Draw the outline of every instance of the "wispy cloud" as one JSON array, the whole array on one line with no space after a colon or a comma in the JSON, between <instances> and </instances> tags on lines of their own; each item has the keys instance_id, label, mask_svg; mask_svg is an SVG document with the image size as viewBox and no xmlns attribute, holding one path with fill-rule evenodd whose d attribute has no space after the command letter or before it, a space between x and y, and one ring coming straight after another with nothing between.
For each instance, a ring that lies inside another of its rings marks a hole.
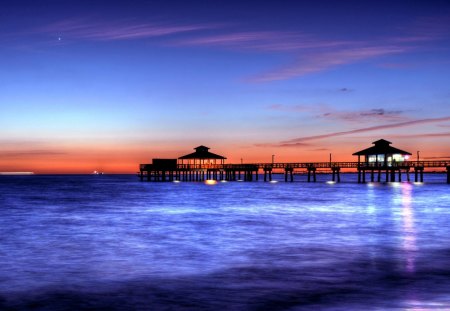
<instances>
[{"instance_id":1,"label":"wispy cloud","mask_svg":"<svg viewBox=\"0 0 450 311\"><path fill-rule=\"evenodd\" d=\"M27 157L31 157L50 156L55 156L64 155L67 153L65 152L58 151L44 150L24 150L20 151L2 151L0 154L0 158L10 158Z\"/></svg>"},{"instance_id":2,"label":"wispy cloud","mask_svg":"<svg viewBox=\"0 0 450 311\"><path fill-rule=\"evenodd\" d=\"M138 23L130 21L122 21L113 23L109 22L95 22L91 20L71 19L50 24L33 30L34 33L47 34L64 38L104 41L141 39L143 38L158 37L172 35L200 30L212 27L208 25L191 24L189 25L186 24L182 25L162 22L156 23Z\"/></svg>"},{"instance_id":3,"label":"wispy cloud","mask_svg":"<svg viewBox=\"0 0 450 311\"><path fill-rule=\"evenodd\" d=\"M430 133L416 134L398 135L390 135L390 137L395 138L426 138L445 137L450 137L450 132L445 132L443 133Z\"/></svg>"},{"instance_id":4,"label":"wispy cloud","mask_svg":"<svg viewBox=\"0 0 450 311\"><path fill-rule=\"evenodd\" d=\"M328 48L334 48L350 44L351 42L335 40L318 40L310 35L301 33L268 31L254 31L250 32L239 32L211 35L178 40L173 42L174 45L189 46L219 47L237 50L275 51L282 51L287 52L307 49Z\"/></svg>"},{"instance_id":5,"label":"wispy cloud","mask_svg":"<svg viewBox=\"0 0 450 311\"><path fill-rule=\"evenodd\" d=\"M387 121L404 121L408 119L404 114L404 111L400 110L388 110L381 108L376 108L372 109L366 110L347 112L349 111L339 111L333 110L322 114L321 117L333 119L338 120L342 120L348 122L356 122L360 123L362 122L366 122L370 120L374 120L378 122L382 120Z\"/></svg>"},{"instance_id":6,"label":"wispy cloud","mask_svg":"<svg viewBox=\"0 0 450 311\"><path fill-rule=\"evenodd\" d=\"M286 145L274 143L259 143L253 145L256 147L260 147L264 148L269 147L310 147L311 145L310 143L306 143L298 142L300 143L286 144Z\"/></svg>"},{"instance_id":7,"label":"wispy cloud","mask_svg":"<svg viewBox=\"0 0 450 311\"><path fill-rule=\"evenodd\" d=\"M422 124L434 123L450 121L450 116L446 117L422 119L404 122L387 124L383 125L362 128L353 130L336 132L321 135L309 136L301 137L285 141L280 142L278 146L285 146L289 144L293 144L302 143L306 141L311 141L335 137L361 133L389 129L396 128L405 127Z\"/></svg>"},{"instance_id":8,"label":"wispy cloud","mask_svg":"<svg viewBox=\"0 0 450 311\"><path fill-rule=\"evenodd\" d=\"M303 113L308 113L317 118L324 118L348 122L357 123L372 121L380 122L381 121L406 121L410 119L405 115L405 111L401 110L393 110L382 108L375 108L363 110L347 111L338 110L328 105L324 104L304 105L306 104L292 105L275 104L268 107L270 110Z\"/></svg>"},{"instance_id":9,"label":"wispy cloud","mask_svg":"<svg viewBox=\"0 0 450 311\"><path fill-rule=\"evenodd\" d=\"M305 75L323 71L339 66L354 63L373 58L403 53L412 49L406 46L374 46L372 47L355 47L351 48L335 49L332 51L322 51L305 55L298 58L298 60L287 66L256 75L248 79L253 82L265 82L279 80L284 80Z\"/></svg>"}]
</instances>

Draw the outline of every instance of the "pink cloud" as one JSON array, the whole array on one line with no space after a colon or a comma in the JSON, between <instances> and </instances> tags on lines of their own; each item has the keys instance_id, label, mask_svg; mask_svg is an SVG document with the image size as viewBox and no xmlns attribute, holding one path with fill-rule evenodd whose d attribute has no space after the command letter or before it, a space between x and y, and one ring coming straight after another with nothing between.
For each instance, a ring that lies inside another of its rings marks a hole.
<instances>
[{"instance_id":1,"label":"pink cloud","mask_svg":"<svg viewBox=\"0 0 450 311\"><path fill-rule=\"evenodd\" d=\"M344 41L322 40L318 40L309 35L305 34L285 32L255 31L253 32L239 32L224 34L220 34L179 40L173 43L174 45L189 46L198 46L217 47L228 48L238 50L276 51L285 51L285 52L316 48L332 48L349 44L349 42Z\"/></svg>"},{"instance_id":2,"label":"pink cloud","mask_svg":"<svg viewBox=\"0 0 450 311\"><path fill-rule=\"evenodd\" d=\"M277 69L252 77L249 81L256 82L265 82L279 80L284 80L313 73L324 71L342 65L354 63L365 60L378 57L403 53L411 49L405 46L377 46L375 47L358 47L321 51L301 57L295 62L287 66Z\"/></svg>"},{"instance_id":3,"label":"pink cloud","mask_svg":"<svg viewBox=\"0 0 450 311\"><path fill-rule=\"evenodd\" d=\"M282 141L279 145L285 146L288 144L295 144L304 142L334 137L367 132L387 129L405 127L422 124L434 123L450 121L450 117L444 117L440 118L434 118L422 119L404 122L382 125L363 128L353 130L337 132L320 135L301 137L293 139L286 141Z\"/></svg>"}]
</instances>

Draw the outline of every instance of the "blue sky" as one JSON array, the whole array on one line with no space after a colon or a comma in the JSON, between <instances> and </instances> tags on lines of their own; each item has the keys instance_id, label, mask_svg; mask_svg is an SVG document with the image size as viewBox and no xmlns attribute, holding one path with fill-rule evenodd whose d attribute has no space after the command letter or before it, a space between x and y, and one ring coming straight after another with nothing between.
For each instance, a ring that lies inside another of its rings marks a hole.
<instances>
[{"instance_id":1,"label":"blue sky","mask_svg":"<svg viewBox=\"0 0 450 311\"><path fill-rule=\"evenodd\" d=\"M350 160L352 151L362 149L378 138L386 138L402 149L413 151L419 149L430 157L450 157L450 87L450 5L445 1L342 1L263 1L136 1L131 5L125 1L3 1L0 19L0 170L31 170L39 172L89 172L100 168L112 172L132 172L137 163L161 156L174 157L190 152L191 148L203 144L228 157L230 162L238 162L242 156L247 161L269 161L273 153L281 161L326 160L330 152L339 160Z\"/></svg>"}]
</instances>

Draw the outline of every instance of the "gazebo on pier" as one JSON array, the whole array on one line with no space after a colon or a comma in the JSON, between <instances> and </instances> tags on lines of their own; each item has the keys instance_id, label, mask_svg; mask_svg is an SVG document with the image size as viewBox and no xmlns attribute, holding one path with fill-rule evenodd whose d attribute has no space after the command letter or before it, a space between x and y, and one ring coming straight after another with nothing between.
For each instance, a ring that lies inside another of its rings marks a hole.
<instances>
[{"instance_id":1,"label":"gazebo on pier","mask_svg":"<svg viewBox=\"0 0 450 311\"><path fill-rule=\"evenodd\" d=\"M408 182L409 180L409 172L410 168L408 164L403 162L407 161L411 153L391 146L392 143L383 139L373 142L374 146L368 148L354 153L352 154L358 156L358 182L365 182L366 178L366 171L370 172L372 183L374 180L374 171L378 170L378 176L377 181L380 182L381 178L381 170L386 170L386 182L391 181L395 181L395 173L398 172L398 178L401 182L401 170L403 169L407 175ZM366 157L362 163L361 156ZM390 180L388 179L390 174Z\"/></svg>"},{"instance_id":2,"label":"gazebo on pier","mask_svg":"<svg viewBox=\"0 0 450 311\"><path fill-rule=\"evenodd\" d=\"M225 163L226 157L210 152L208 147L202 145L194 148L195 152L182 156L178 158L180 164L186 164L195 166L196 165L200 166L207 165L214 165L219 164L223 165Z\"/></svg>"},{"instance_id":3,"label":"gazebo on pier","mask_svg":"<svg viewBox=\"0 0 450 311\"><path fill-rule=\"evenodd\" d=\"M358 156L358 164L362 163L361 162L361 156L365 156L365 159L363 163L364 166L385 167L389 167L394 166L400 164L405 161L407 161L411 153L391 146L389 146L393 143L383 139L373 142L374 146L354 153L352 154Z\"/></svg>"}]
</instances>

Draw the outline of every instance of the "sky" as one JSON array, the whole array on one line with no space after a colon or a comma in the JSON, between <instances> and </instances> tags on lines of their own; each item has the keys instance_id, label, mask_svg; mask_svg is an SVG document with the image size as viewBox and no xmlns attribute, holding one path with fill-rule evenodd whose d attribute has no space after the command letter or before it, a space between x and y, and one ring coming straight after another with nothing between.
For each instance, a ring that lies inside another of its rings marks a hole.
<instances>
[{"instance_id":1,"label":"sky","mask_svg":"<svg viewBox=\"0 0 450 311\"><path fill-rule=\"evenodd\" d=\"M213 152L226 156L228 163L251 162L271 162L273 154L276 162L328 161L331 154L334 161L356 161L352 153L371 146L372 142L381 138L391 141L395 147L411 152L414 160L418 150L422 159L450 159L450 1L185 1L37 1L1 0L0 5L0 172L27 171L38 173L90 173L95 170L111 173L135 173L140 163L149 163L152 158L175 158L192 152L194 147L205 144Z\"/></svg>"}]
</instances>

